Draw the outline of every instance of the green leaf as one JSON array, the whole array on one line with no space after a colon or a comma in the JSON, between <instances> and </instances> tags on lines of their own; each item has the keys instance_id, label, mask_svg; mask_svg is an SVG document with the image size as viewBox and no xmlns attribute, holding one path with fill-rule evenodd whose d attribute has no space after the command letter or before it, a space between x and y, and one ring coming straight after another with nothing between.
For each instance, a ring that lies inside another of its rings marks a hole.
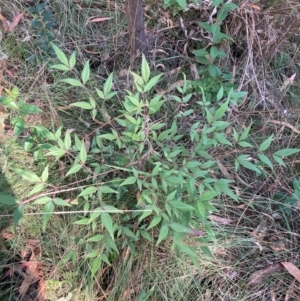
<instances>
[{"instance_id":1,"label":"green leaf","mask_svg":"<svg viewBox=\"0 0 300 301\"><path fill-rule=\"evenodd\" d=\"M180 9L184 9L185 10L187 6L187 1L185 0L177 0L178 5L182 8Z\"/></svg>"},{"instance_id":2,"label":"green leaf","mask_svg":"<svg viewBox=\"0 0 300 301\"><path fill-rule=\"evenodd\" d=\"M133 117L127 114L124 114L125 118L131 123L135 125L137 125L137 120Z\"/></svg>"},{"instance_id":3,"label":"green leaf","mask_svg":"<svg viewBox=\"0 0 300 301\"><path fill-rule=\"evenodd\" d=\"M231 142L226 138L224 133L221 133L218 132L214 133L214 138L219 142L222 144L232 146Z\"/></svg>"},{"instance_id":4,"label":"green leaf","mask_svg":"<svg viewBox=\"0 0 300 301\"><path fill-rule=\"evenodd\" d=\"M87 80L88 81L90 77L90 70L89 61L88 59L85 63L84 67L81 73L81 77L83 84L86 84Z\"/></svg>"},{"instance_id":5,"label":"green leaf","mask_svg":"<svg viewBox=\"0 0 300 301\"><path fill-rule=\"evenodd\" d=\"M127 236L132 238L135 239L137 238L135 234L127 227L123 227L123 233Z\"/></svg>"},{"instance_id":6,"label":"green leaf","mask_svg":"<svg viewBox=\"0 0 300 301\"><path fill-rule=\"evenodd\" d=\"M11 170L22 177L26 180L32 182L41 182L41 180L34 172L27 170L16 168L11 168Z\"/></svg>"},{"instance_id":7,"label":"green leaf","mask_svg":"<svg viewBox=\"0 0 300 301\"><path fill-rule=\"evenodd\" d=\"M169 202L170 206L172 206L174 208L184 211L189 211L194 210L194 207L183 202L179 200L174 200L176 201Z\"/></svg>"},{"instance_id":8,"label":"green leaf","mask_svg":"<svg viewBox=\"0 0 300 301\"><path fill-rule=\"evenodd\" d=\"M103 210L108 213L124 213L124 211L117 208L111 205L103 205Z\"/></svg>"},{"instance_id":9,"label":"green leaf","mask_svg":"<svg viewBox=\"0 0 300 301\"><path fill-rule=\"evenodd\" d=\"M173 200L177 192L177 190L172 191L168 196L167 194L166 201L167 202L169 202Z\"/></svg>"},{"instance_id":10,"label":"green leaf","mask_svg":"<svg viewBox=\"0 0 300 301\"><path fill-rule=\"evenodd\" d=\"M34 126L33 128L36 133L37 136L42 136L49 140L57 140L56 136L46 128L42 126Z\"/></svg>"},{"instance_id":11,"label":"green leaf","mask_svg":"<svg viewBox=\"0 0 300 301\"><path fill-rule=\"evenodd\" d=\"M245 141L240 141L242 142L238 142L238 146L239 145L246 148L251 148L254 146L249 143Z\"/></svg>"},{"instance_id":12,"label":"green leaf","mask_svg":"<svg viewBox=\"0 0 300 301\"><path fill-rule=\"evenodd\" d=\"M137 179L133 176L129 177L124 181L119 185L121 186L134 184L135 183Z\"/></svg>"},{"instance_id":13,"label":"green leaf","mask_svg":"<svg viewBox=\"0 0 300 301\"><path fill-rule=\"evenodd\" d=\"M89 195L93 194L96 190L96 187L94 186L90 186L86 188L78 195L78 197L83 196Z\"/></svg>"},{"instance_id":14,"label":"green leaf","mask_svg":"<svg viewBox=\"0 0 300 301\"><path fill-rule=\"evenodd\" d=\"M209 64L208 66L208 70L211 77L216 78L216 77L221 75L221 71L220 70L217 66L213 64Z\"/></svg>"},{"instance_id":15,"label":"green leaf","mask_svg":"<svg viewBox=\"0 0 300 301\"><path fill-rule=\"evenodd\" d=\"M60 198L54 198L53 201L54 204L60 206L66 206L71 207L71 205L69 203L64 200Z\"/></svg>"},{"instance_id":16,"label":"green leaf","mask_svg":"<svg viewBox=\"0 0 300 301\"><path fill-rule=\"evenodd\" d=\"M223 86L221 86L217 94L217 101L219 101L223 98L224 94L224 90Z\"/></svg>"},{"instance_id":17,"label":"green leaf","mask_svg":"<svg viewBox=\"0 0 300 301\"><path fill-rule=\"evenodd\" d=\"M197 202L197 212L201 221L204 223L205 223L206 219L206 212L205 203L204 205L203 200L202 202L201 200Z\"/></svg>"},{"instance_id":18,"label":"green leaf","mask_svg":"<svg viewBox=\"0 0 300 301\"><path fill-rule=\"evenodd\" d=\"M71 146L71 141L70 130L67 130L65 134L64 142L64 146L66 150L69 150Z\"/></svg>"},{"instance_id":19,"label":"green leaf","mask_svg":"<svg viewBox=\"0 0 300 301\"><path fill-rule=\"evenodd\" d=\"M130 72L130 74L134 77L135 83L136 83L140 86L142 86L144 83L143 78L137 74L133 72Z\"/></svg>"},{"instance_id":20,"label":"green leaf","mask_svg":"<svg viewBox=\"0 0 300 301\"><path fill-rule=\"evenodd\" d=\"M71 78L65 78L67 79L62 79L58 81L61 82L67 83L73 86L82 87L83 85L79 80Z\"/></svg>"},{"instance_id":21,"label":"green leaf","mask_svg":"<svg viewBox=\"0 0 300 301\"><path fill-rule=\"evenodd\" d=\"M68 66L68 60L66 56L55 44L51 43L51 45L53 49L54 50L57 57L60 61L63 64L67 66Z\"/></svg>"},{"instance_id":22,"label":"green leaf","mask_svg":"<svg viewBox=\"0 0 300 301\"><path fill-rule=\"evenodd\" d=\"M42 173L41 178L42 181L45 182L47 181L49 173L48 170L49 166L47 165Z\"/></svg>"},{"instance_id":23,"label":"green leaf","mask_svg":"<svg viewBox=\"0 0 300 301\"><path fill-rule=\"evenodd\" d=\"M92 262L91 269L92 277L94 277L94 276L100 268L101 266L102 261L100 257L96 257Z\"/></svg>"},{"instance_id":24,"label":"green leaf","mask_svg":"<svg viewBox=\"0 0 300 301\"><path fill-rule=\"evenodd\" d=\"M110 235L113 241L114 239L114 231L113 224L110 214L105 212L102 212L101 215L101 220L104 227L106 228Z\"/></svg>"},{"instance_id":25,"label":"green leaf","mask_svg":"<svg viewBox=\"0 0 300 301\"><path fill-rule=\"evenodd\" d=\"M178 223L170 223L169 226L173 231L181 233L188 233L192 234L193 232L194 231L190 228L185 226Z\"/></svg>"},{"instance_id":26,"label":"green leaf","mask_svg":"<svg viewBox=\"0 0 300 301\"><path fill-rule=\"evenodd\" d=\"M51 69L56 69L64 71L69 71L69 67L66 66L62 64L58 64L50 66Z\"/></svg>"},{"instance_id":27,"label":"green leaf","mask_svg":"<svg viewBox=\"0 0 300 301\"><path fill-rule=\"evenodd\" d=\"M144 219L150 215L151 215L153 211L151 209L149 205L145 208L145 210L139 218L139 222L140 221Z\"/></svg>"},{"instance_id":28,"label":"green leaf","mask_svg":"<svg viewBox=\"0 0 300 301\"><path fill-rule=\"evenodd\" d=\"M109 187L109 186L104 185L99 187L99 191L102 193L109 193L107 194L113 193L118 194L119 192Z\"/></svg>"},{"instance_id":29,"label":"green leaf","mask_svg":"<svg viewBox=\"0 0 300 301\"><path fill-rule=\"evenodd\" d=\"M129 96L126 97L130 100L131 103L137 107L140 107L141 105L139 101L138 96L135 97Z\"/></svg>"},{"instance_id":30,"label":"green leaf","mask_svg":"<svg viewBox=\"0 0 300 301\"><path fill-rule=\"evenodd\" d=\"M14 211L13 212L13 220L14 228L14 232L16 232L16 228L20 220L24 215L24 206L22 205L17 207L16 207Z\"/></svg>"},{"instance_id":31,"label":"green leaf","mask_svg":"<svg viewBox=\"0 0 300 301\"><path fill-rule=\"evenodd\" d=\"M195 198L196 192L196 188L195 179L193 177L189 177L187 181L187 190L191 200L193 200Z\"/></svg>"},{"instance_id":32,"label":"green leaf","mask_svg":"<svg viewBox=\"0 0 300 301\"><path fill-rule=\"evenodd\" d=\"M76 63L76 52L74 51L70 57L69 60L69 65L70 69L73 69Z\"/></svg>"},{"instance_id":33,"label":"green leaf","mask_svg":"<svg viewBox=\"0 0 300 301\"><path fill-rule=\"evenodd\" d=\"M213 198L217 196L217 193L215 191L209 190L207 191L206 191L202 193L201 193L200 197L200 201L209 201L213 199Z\"/></svg>"},{"instance_id":34,"label":"green leaf","mask_svg":"<svg viewBox=\"0 0 300 301\"><path fill-rule=\"evenodd\" d=\"M225 3L218 11L217 18L217 22L219 22L219 23L223 21L224 21L227 16L229 11L232 10L236 9L239 7L233 3ZM222 0L221 4L223 2Z\"/></svg>"},{"instance_id":35,"label":"green leaf","mask_svg":"<svg viewBox=\"0 0 300 301\"><path fill-rule=\"evenodd\" d=\"M88 218L84 218L82 219L77 221L72 224L83 225L88 225L90 223L90 219Z\"/></svg>"},{"instance_id":36,"label":"green leaf","mask_svg":"<svg viewBox=\"0 0 300 301\"><path fill-rule=\"evenodd\" d=\"M199 50L194 50L193 53L196 57L205 57L209 55L209 52L203 49L197 49ZM204 23L204 24L208 25L209 24Z\"/></svg>"},{"instance_id":37,"label":"green leaf","mask_svg":"<svg viewBox=\"0 0 300 301\"><path fill-rule=\"evenodd\" d=\"M258 154L258 157L261 161L262 162L273 170L273 165L269 158L267 156L263 154Z\"/></svg>"},{"instance_id":38,"label":"green leaf","mask_svg":"<svg viewBox=\"0 0 300 301\"><path fill-rule=\"evenodd\" d=\"M286 157L296 153L300 151L300 149L293 149L285 148L287 149L282 149L277 151L273 153L273 155L281 157Z\"/></svg>"},{"instance_id":39,"label":"green leaf","mask_svg":"<svg viewBox=\"0 0 300 301\"><path fill-rule=\"evenodd\" d=\"M66 153L66 150L56 147L52 147L48 153L47 152L46 156L50 156L52 155L56 157L58 159Z\"/></svg>"},{"instance_id":40,"label":"green leaf","mask_svg":"<svg viewBox=\"0 0 300 301\"><path fill-rule=\"evenodd\" d=\"M150 224L147 229L148 230L154 227L160 223L162 219L162 216L158 215L154 216Z\"/></svg>"},{"instance_id":41,"label":"green leaf","mask_svg":"<svg viewBox=\"0 0 300 301\"><path fill-rule=\"evenodd\" d=\"M236 142L240 139L239 138L237 131L233 128L234 135L233 133L234 137L234 141Z\"/></svg>"},{"instance_id":42,"label":"green leaf","mask_svg":"<svg viewBox=\"0 0 300 301\"><path fill-rule=\"evenodd\" d=\"M89 242L98 242L102 240L103 240L103 239L105 236L101 234L96 234L98 235L95 235L91 237L88 239L86 240Z\"/></svg>"},{"instance_id":43,"label":"green leaf","mask_svg":"<svg viewBox=\"0 0 300 301\"><path fill-rule=\"evenodd\" d=\"M116 140L117 138L115 135L111 134L107 133L109 134L104 134L99 137L103 138L111 141L113 140Z\"/></svg>"},{"instance_id":44,"label":"green leaf","mask_svg":"<svg viewBox=\"0 0 300 301\"><path fill-rule=\"evenodd\" d=\"M152 78L148 81L144 87L144 92L147 92L153 88L159 81L162 75L160 74Z\"/></svg>"},{"instance_id":45,"label":"green leaf","mask_svg":"<svg viewBox=\"0 0 300 301\"><path fill-rule=\"evenodd\" d=\"M239 141L242 141L246 139L247 137L248 139L248 135L252 125L251 123L242 133L240 136Z\"/></svg>"},{"instance_id":46,"label":"green leaf","mask_svg":"<svg viewBox=\"0 0 300 301\"><path fill-rule=\"evenodd\" d=\"M176 244L176 245L180 251L181 251L189 255L190 256L197 258L197 254L196 253L193 249L183 244Z\"/></svg>"},{"instance_id":47,"label":"green leaf","mask_svg":"<svg viewBox=\"0 0 300 301\"><path fill-rule=\"evenodd\" d=\"M159 244L163 239L167 237L169 230L168 226L166 225L162 225L159 232L159 236L157 242L156 241L156 246L159 245Z\"/></svg>"},{"instance_id":48,"label":"green leaf","mask_svg":"<svg viewBox=\"0 0 300 301\"><path fill-rule=\"evenodd\" d=\"M79 171L82 167L82 166L81 164L77 164L75 163L70 169L67 173L65 177L66 177Z\"/></svg>"},{"instance_id":49,"label":"green leaf","mask_svg":"<svg viewBox=\"0 0 300 301\"><path fill-rule=\"evenodd\" d=\"M43 196L43 197L36 199L33 203L34 205L41 204L45 204L51 201L53 199L48 196Z\"/></svg>"},{"instance_id":50,"label":"green leaf","mask_svg":"<svg viewBox=\"0 0 300 301\"><path fill-rule=\"evenodd\" d=\"M17 110L19 110L19 107L18 106L12 98L8 96L3 96L5 97L0 97L0 104L1 102L4 106Z\"/></svg>"},{"instance_id":51,"label":"green leaf","mask_svg":"<svg viewBox=\"0 0 300 301\"><path fill-rule=\"evenodd\" d=\"M94 108L93 107L90 103L86 102L82 102L84 101L80 102L76 102L69 105L71 106L78 107L84 109L90 110Z\"/></svg>"},{"instance_id":52,"label":"green leaf","mask_svg":"<svg viewBox=\"0 0 300 301\"><path fill-rule=\"evenodd\" d=\"M87 158L87 154L84 141L82 139L81 144L81 146L79 156L79 158L83 164L85 163Z\"/></svg>"},{"instance_id":53,"label":"green leaf","mask_svg":"<svg viewBox=\"0 0 300 301\"><path fill-rule=\"evenodd\" d=\"M281 157L273 155L273 159L278 163L283 166L286 167L285 163L284 162Z\"/></svg>"},{"instance_id":54,"label":"green leaf","mask_svg":"<svg viewBox=\"0 0 300 301\"><path fill-rule=\"evenodd\" d=\"M94 258L100 255L100 252L98 250L94 250L84 256L85 259L90 258Z\"/></svg>"},{"instance_id":55,"label":"green leaf","mask_svg":"<svg viewBox=\"0 0 300 301\"><path fill-rule=\"evenodd\" d=\"M21 112L26 115L27 114L34 114L42 112L44 112L36 106L35 105L27 104L23 104L20 108Z\"/></svg>"},{"instance_id":56,"label":"green leaf","mask_svg":"<svg viewBox=\"0 0 300 301\"><path fill-rule=\"evenodd\" d=\"M210 111L206 108L205 107L206 114L206 118L208 123L212 123L213 121L213 116Z\"/></svg>"},{"instance_id":57,"label":"green leaf","mask_svg":"<svg viewBox=\"0 0 300 301\"><path fill-rule=\"evenodd\" d=\"M200 248L204 254L205 254L209 257L213 259L215 259L214 255L213 254L210 250L209 247L205 246L200 246Z\"/></svg>"},{"instance_id":58,"label":"green leaf","mask_svg":"<svg viewBox=\"0 0 300 301\"><path fill-rule=\"evenodd\" d=\"M14 205L18 204L17 199L13 196L0 193L0 203L6 205Z\"/></svg>"},{"instance_id":59,"label":"green leaf","mask_svg":"<svg viewBox=\"0 0 300 301\"><path fill-rule=\"evenodd\" d=\"M223 117L225 113L227 110L229 102L230 99L228 98L226 102L225 102L219 107L214 116L214 119L215 121Z\"/></svg>"},{"instance_id":60,"label":"green leaf","mask_svg":"<svg viewBox=\"0 0 300 301\"><path fill-rule=\"evenodd\" d=\"M54 213L55 207L52 201L48 201L50 202L46 203L43 209L43 231L45 231L47 224L52 215L53 211Z\"/></svg>"},{"instance_id":61,"label":"green leaf","mask_svg":"<svg viewBox=\"0 0 300 301\"><path fill-rule=\"evenodd\" d=\"M43 190L45 186L43 183L39 183L35 185L29 193L28 196L34 195L35 194Z\"/></svg>"},{"instance_id":62,"label":"green leaf","mask_svg":"<svg viewBox=\"0 0 300 301\"><path fill-rule=\"evenodd\" d=\"M273 139L273 133L269 138L264 141L263 141L259 147L258 151L264 151L268 149Z\"/></svg>"},{"instance_id":63,"label":"green leaf","mask_svg":"<svg viewBox=\"0 0 300 301\"><path fill-rule=\"evenodd\" d=\"M110 92L112 87L113 73L111 73L105 82L103 87L104 97L107 98L107 96L108 96Z\"/></svg>"},{"instance_id":64,"label":"green leaf","mask_svg":"<svg viewBox=\"0 0 300 301\"><path fill-rule=\"evenodd\" d=\"M150 69L147 61L143 53L142 58L142 62L141 69L142 77L144 81L145 85L149 80L150 76Z\"/></svg>"},{"instance_id":65,"label":"green leaf","mask_svg":"<svg viewBox=\"0 0 300 301\"><path fill-rule=\"evenodd\" d=\"M26 124L23 118L19 117L14 117L12 120L12 124L14 127L14 135L17 139L19 137L26 127Z\"/></svg>"},{"instance_id":66,"label":"green leaf","mask_svg":"<svg viewBox=\"0 0 300 301\"><path fill-rule=\"evenodd\" d=\"M258 173L259 174L261 174L261 172L257 167L257 166L247 160L247 158L245 159L240 159L241 155L238 159L238 162L246 168L250 170L252 170Z\"/></svg>"},{"instance_id":67,"label":"green leaf","mask_svg":"<svg viewBox=\"0 0 300 301\"><path fill-rule=\"evenodd\" d=\"M98 96L102 99L104 100L105 98L105 96L103 92L97 88L95 88L96 91Z\"/></svg>"}]
</instances>

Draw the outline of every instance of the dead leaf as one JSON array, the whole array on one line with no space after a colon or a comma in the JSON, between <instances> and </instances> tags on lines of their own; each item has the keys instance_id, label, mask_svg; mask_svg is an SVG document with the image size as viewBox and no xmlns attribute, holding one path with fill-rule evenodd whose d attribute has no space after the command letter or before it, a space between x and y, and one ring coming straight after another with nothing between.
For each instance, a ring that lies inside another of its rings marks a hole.
<instances>
[{"instance_id":1,"label":"dead leaf","mask_svg":"<svg viewBox=\"0 0 300 301\"><path fill-rule=\"evenodd\" d=\"M40 279L38 287L38 301L44 301L45 299L46 294L45 283L44 278L43 278L41 279Z\"/></svg>"},{"instance_id":2,"label":"dead leaf","mask_svg":"<svg viewBox=\"0 0 300 301\"><path fill-rule=\"evenodd\" d=\"M280 91L282 91L289 86L293 84L296 76L296 73L295 73L289 78L288 78L283 75L285 79L284 80L283 86L280 89Z\"/></svg>"},{"instance_id":3,"label":"dead leaf","mask_svg":"<svg viewBox=\"0 0 300 301\"><path fill-rule=\"evenodd\" d=\"M129 76L129 71L127 69L123 69L119 71L118 76L121 77L125 77Z\"/></svg>"},{"instance_id":4,"label":"dead leaf","mask_svg":"<svg viewBox=\"0 0 300 301\"><path fill-rule=\"evenodd\" d=\"M196 80L200 79L199 72L197 67L196 64L190 64L190 70L192 74L194 80Z\"/></svg>"},{"instance_id":5,"label":"dead leaf","mask_svg":"<svg viewBox=\"0 0 300 301\"><path fill-rule=\"evenodd\" d=\"M112 19L111 17L92 17L88 18L88 19L85 24L85 28L88 24L89 23L103 22L111 19Z\"/></svg>"},{"instance_id":6,"label":"dead leaf","mask_svg":"<svg viewBox=\"0 0 300 301\"><path fill-rule=\"evenodd\" d=\"M107 53L103 56L103 62L105 62L109 60L110 59L110 55L111 54Z\"/></svg>"},{"instance_id":7,"label":"dead leaf","mask_svg":"<svg viewBox=\"0 0 300 301\"><path fill-rule=\"evenodd\" d=\"M274 264L273 264L265 268L255 272L251 275L249 279L248 286L253 287L259 284L263 281L266 276L269 276L282 269L282 264L278 263Z\"/></svg>"},{"instance_id":8,"label":"dead leaf","mask_svg":"<svg viewBox=\"0 0 300 301\"><path fill-rule=\"evenodd\" d=\"M289 262L281 262L281 265L296 279L299 283L300 281L300 270L293 264Z\"/></svg>"},{"instance_id":9,"label":"dead leaf","mask_svg":"<svg viewBox=\"0 0 300 301\"><path fill-rule=\"evenodd\" d=\"M22 13L20 14L18 14L13 17L13 21L12 22L9 26L9 28L8 32L12 32L16 27L20 21L23 17L24 14Z\"/></svg>"},{"instance_id":10,"label":"dead leaf","mask_svg":"<svg viewBox=\"0 0 300 301\"><path fill-rule=\"evenodd\" d=\"M248 7L252 8L257 11L261 11L261 8L257 5L249 3L244 3L241 7L241 8Z\"/></svg>"},{"instance_id":11,"label":"dead leaf","mask_svg":"<svg viewBox=\"0 0 300 301\"><path fill-rule=\"evenodd\" d=\"M225 225L229 225L233 223L234 221L230 219L224 218L214 215L210 215L209 217L214 221L220 224Z\"/></svg>"},{"instance_id":12,"label":"dead leaf","mask_svg":"<svg viewBox=\"0 0 300 301\"><path fill-rule=\"evenodd\" d=\"M0 20L3 26L4 32L5 33L9 32L9 24L6 18L0 14Z\"/></svg>"}]
</instances>

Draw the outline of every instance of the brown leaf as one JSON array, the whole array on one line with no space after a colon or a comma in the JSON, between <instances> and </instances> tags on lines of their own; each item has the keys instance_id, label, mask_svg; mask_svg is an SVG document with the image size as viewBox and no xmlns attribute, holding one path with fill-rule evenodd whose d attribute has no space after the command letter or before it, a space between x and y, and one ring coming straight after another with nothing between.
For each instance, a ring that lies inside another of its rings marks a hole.
<instances>
[{"instance_id":1,"label":"brown leaf","mask_svg":"<svg viewBox=\"0 0 300 301\"><path fill-rule=\"evenodd\" d=\"M103 22L111 19L111 17L91 17L86 21L85 26L85 28L88 24L89 23Z\"/></svg>"},{"instance_id":2,"label":"brown leaf","mask_svg":"<svg viewBox=\"0 0 300 301\"><path fill-rule=\"evenodd\" d=\"M293 264L289 262L281 262L281 265L296 279L299 283L300 281L300 270Z\"/></svg>"},{"instance_id":3,"label":"brown leaf","mask_svg":"<svg viewBox=\"0 0 300 301\"><path fill-rule=\"evenodd\" d=\"M249 279L248 286L253 287L261 283L265 277L273 274L278 271L282 269L282 265L280 263L276 263L269 266L264 269L257 271L252 274Z\"/></svg>"},{"instance_id":4,"label":"brown leaf","mask_svg":"<svg viewBox=\"0 0 300 301\"><path fill-rule=\"evenodd\" d=\"M254 4L248 3L244 3L241 7L241 8L248 7L252 8L257 11L261 11L261 8L258 6Z\"/></svg>"},{"instance_id":5,"label":"brown leaf","mask_svg":"<svg viewBox=\"0 0 300 301\"><path fill-rule=\"evenodd\" d=\"M8 22L6 18L0 14L0 20L3 26L4 32L5 33L9 32L9 27Z\"/></svg>"},{"instance_id":6,"label":"brown leaf","mask_svg":"<svg viewBox=\"0 0 300 301\"><path fill-rule=\"evenodd\" d=\"M230 219L224 218L214 215L210 215L209 217L214 221L220 224L224 225L228 225L233 223L234 221Z\"/></svg>"},{"instance_id":7,"label":"brown leaf","mask_svg":"<svg viewBox=\"0 0 300 301\"><path fill-rule=\"evenodd\" d=\"M46 291L45 286L45 282L43 277L41 280L40 278L38 289L38 300L36 301L44 301L45 299Z\"/></svg>"},{"instance_id":8,"label":"brown leaf","mask_svg":"<svg viewBox=\"0 0 300 301\"><path fill-rule=\"evenodd\" d=\"M18 14L13 17L13 21L12 22L9 26L9 30L7 31L12 32L14 30L22 18L24 14L22 13L20 14Z\"/></svg>"}]
</instances>

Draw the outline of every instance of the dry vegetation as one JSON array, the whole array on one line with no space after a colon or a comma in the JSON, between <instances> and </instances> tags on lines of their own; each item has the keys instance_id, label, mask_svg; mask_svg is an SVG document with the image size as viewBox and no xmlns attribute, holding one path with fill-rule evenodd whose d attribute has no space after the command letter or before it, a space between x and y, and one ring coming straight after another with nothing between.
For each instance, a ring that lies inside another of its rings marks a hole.
<instances>
[{"instance_id":1,"label":"dry vegetation","mask_svg":"<svg viewBox=\"0 0 300 301\"><path fill-rule=\"evenodd\" d=\"M0 300L13 300L14 295L27 285L23 283L30 272L41 295L47 294L45 300L141 300L206 300L248 300L293 301L300 300L300 272L294 268L300 265L300 256L299 252L300 208L296 203L290 204L286 201L295 191L292 181L299 179L299 154L288 160L286 169L279 165L262 181L246 170L236 175L232 161L238 152L219 149L215 155L220 164L223 175L235 180L236 193L245 201L238 203L225 198L214 204L219 210L218 214L211 216L210 220L216 238L208 244L215 257L214 261L199 251L200 271L186 258L177 258L170 250L168 242L159 247L144 242L137 246L137 254L133 255L126 249L112 265L104 267L93 285L84 282L89 267L84 264L79 266L62 260L70 250L77 250L71 237L87 234L73 225L73 215L54 216L44 234L41 229L41 221L29 214L21 223L17 232L13 234L11 211L5 207L0 218ZM248 95L240 105L234 108L228 118L236 128L244 129L253 123L249 142L258 144L274 133L273 148L298 148L300 131L297 126L299 122L300 68L300 4L297 0L279 1L252 1L240 1L238 10L231 12L223 25L223 31L234 38L234 42L224 42L221 47L229 56L218 63L221 67L234 72L234 83L240 90L247 91ZM18 86L25 101L34 103L45 112L31 121L54 129L62 123L68 128L75 128L84 133L86 127L91 126L86 117L81 115L80 111L68 111L68 105L80 98L80 91L65 90L55 85L58 74L49 71L48 64L51 59L42 47L42 38L32 26L33 15L27 9L35 4L32 0L2 0L0 14L7 20L13 21L14 15L24 14L11 33L7 33L1 24L2 39L0 43L0 96L6 88ZM76 49L80 65L86 58L90 60L95 82L102 81L112 72L117 75L115 79L115 90L128 89L132 84L127 70L135 70L139 63L130 62L124 12L122 1L112 1L48 0L56 25L53 30L57 44L69 55ZM198 9L192 6L187 12L174 16L157 1L145 7L145 17L150 51L148 59L153 69L164 73L164 79L156 89L159 93L173 93L172 83L180 83L183 72L192 77L191 67L196 63L191 51L209 40L197 25L197 21L206 21L211 12L207 1ZM11 137L11 129L6 123L7 117L0 105L0 166L2 170L0 181L0 190L21 196L27 188L7 167L13 164L36 170L43 170ZM14 269L12 264L38 261L29 273L15 269L10 277L8 270ZM193 238L187 238L187 244L201 246L200 242ZM55 181L61 181L56 169L49 171ZM34 300L35 296L28 293L23 300ZM152 286L155 290L146 298L147 293ZM108 20L93 22L97 18L108 18ZM106 110L114 110L113 105Z\"/></svg>"}]
</instances>

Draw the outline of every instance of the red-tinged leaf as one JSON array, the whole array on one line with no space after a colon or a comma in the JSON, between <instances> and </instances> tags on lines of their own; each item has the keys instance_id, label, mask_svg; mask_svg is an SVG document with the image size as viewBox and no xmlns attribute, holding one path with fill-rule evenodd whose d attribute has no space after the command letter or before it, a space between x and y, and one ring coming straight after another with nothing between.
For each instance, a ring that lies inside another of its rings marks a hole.
<instances>
[{"instance_id":1,"label":"red-tinged leaf","mask_svg":"<svg viewBox=\"0 0 300 301\"><path fill-rule=\"evenodd\" d=\"M23 17L24 14L22 13L17 15L16 14L13 18L13 19L12 23L9 26L9 30L7 31L11 32L13 31Z\"/></svg>"},{"instance_id":2,"label":"red-tinged leaf","mask_svg":"<svg viewBox=\"0 0 300 301\"><path fill-rule=\"evenodd\" d=\"M192 234L190 235L195 236L199 236L197 237L202 236L206 235L205 234L204 232L194 228L191 228Z\"/></svg>"}]
</instances>

